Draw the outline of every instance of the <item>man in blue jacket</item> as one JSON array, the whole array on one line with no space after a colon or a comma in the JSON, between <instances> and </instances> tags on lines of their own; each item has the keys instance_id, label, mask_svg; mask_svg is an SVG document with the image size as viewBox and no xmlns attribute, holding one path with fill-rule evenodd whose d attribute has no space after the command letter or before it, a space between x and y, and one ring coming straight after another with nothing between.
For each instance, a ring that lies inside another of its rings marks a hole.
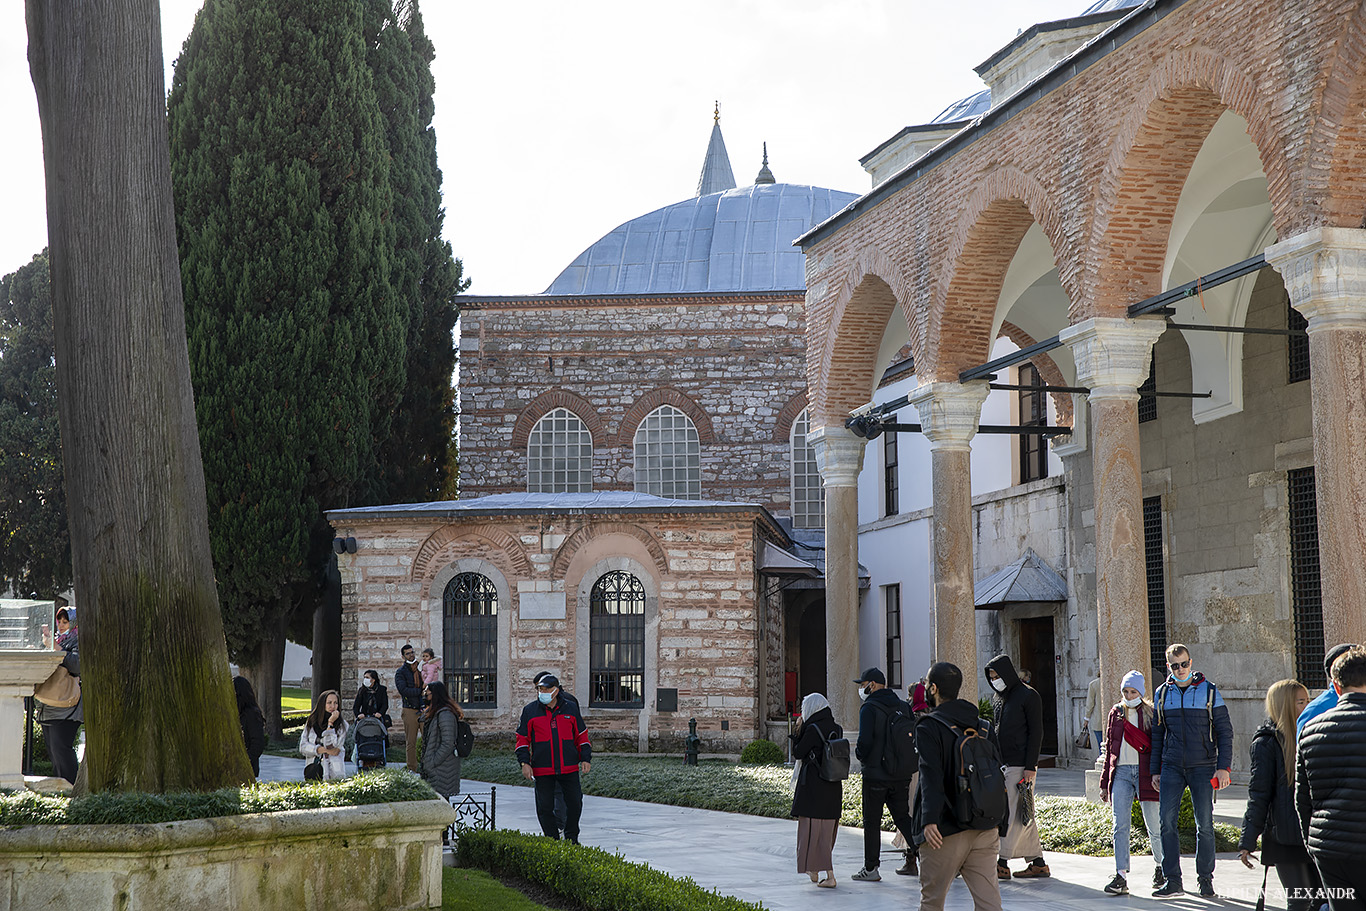
<instances>
[{"instance_id":1,"label":"man in blue jacket","mask_svg":"<svg viewBox=\"0 0 1366 911\"><path fill-rule=\"evenodd\" d=\"M1327 689L1308 704L1298 717L1296 724L1296 732L1297 738L1301 735L1306 724L1337 705L1339 696L1332 683L1332 668L1336 660L1348 651L1360 647L1354 643L1343 643L1335 646L1327 652L1324 662L1325 679L1329 682Z\"/></svg>"},{"instance_id":2,"label":"man in blue jacket","mask_svg":"<svg viewBox=\"0 0 1366 911\"><path fill-rule=\"evenodd\" d=\"M1190 789L1196 826L1196 867L1201 897L1214 897L1213 879L1215 856L1213 821L1213 780L1222 788L1229 786L1233 735L1228 709L1216 687L1193 669L1193 660L1188 648L1180 643L1169 646L1165 654L1170 675L1154 694L1154 718L1149 766L1153 785L1159 792L1165 884L1152 894L1159 899L1184 895L1178 827L1178 816L1183 790Z\"/></svg>"}]
</instances>

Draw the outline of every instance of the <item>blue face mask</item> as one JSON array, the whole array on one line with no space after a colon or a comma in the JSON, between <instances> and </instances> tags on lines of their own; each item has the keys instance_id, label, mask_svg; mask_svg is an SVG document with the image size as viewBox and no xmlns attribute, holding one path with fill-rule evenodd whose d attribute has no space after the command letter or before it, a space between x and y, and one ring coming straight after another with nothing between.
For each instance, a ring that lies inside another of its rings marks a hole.
<instances>
[{"instance_id":1,"label":"blue face mask","mask_svg":"<svg viewBox=\"0 0 1366 911\"><path fill-rule=\"evenodd\" d=\"M543 704L548 705L551 703L555 696L553 692L548 693L546 692L538 692L538 700Z\"/></svg>"}]
</instances>

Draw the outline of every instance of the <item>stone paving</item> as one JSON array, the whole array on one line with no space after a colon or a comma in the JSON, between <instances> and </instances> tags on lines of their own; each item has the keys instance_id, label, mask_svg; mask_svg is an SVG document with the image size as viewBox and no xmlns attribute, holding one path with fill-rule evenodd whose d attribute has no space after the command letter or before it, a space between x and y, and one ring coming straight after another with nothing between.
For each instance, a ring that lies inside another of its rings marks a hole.
<instances>
[{"instance_id":1,"label":"stone paving","mask_svg":"<svg viewBox=\"0 0 1366 911\"><path fill-rule=\"evenodd\" d=\"M780 911L800 911L820 907L852 911L878 911L919 906L918 879L894 875L902 856L890 848L891 836L885 833L881 883L854 882L850 877L862 866L862 834L860 829L841 827L835 846L836 890L817 889L795 870L795 821L586 796L581 840L680 877L689 876L702 885ZM1131 896L1111 897L1100 891L1114 873L1113 859L1049 853L1051 879L1001 883L1004 908L1045 911L1089 911L1094 908L1171 907L1179 908L1254 907L1263 871L1245 869L1234 854L1220 854L1216 863L1215 884L1220 898L1208 900L1189 895L1180 900L1157 901L1141 885ZM497 785L497 826L539 833L530 787ZM1082 772L1040 770L1039 793L1079 797L1084 787ZM301 779L303 760L262 756L262 779ZM1217 821L1240 822L1246 789L1231 789L1216 805ZM950 890L945 908L949 911L969 911L972 900L960 879ZM1150 857L1135 858L1135 884L1147 883L1152 871ZM1268 909L1286 907L1273 873L1268 883ZM466 780L463 793L488 794L489 784ZM1187 886L1196 886L1192 857L1183 860Z\"/></svg>"}]
</instances>

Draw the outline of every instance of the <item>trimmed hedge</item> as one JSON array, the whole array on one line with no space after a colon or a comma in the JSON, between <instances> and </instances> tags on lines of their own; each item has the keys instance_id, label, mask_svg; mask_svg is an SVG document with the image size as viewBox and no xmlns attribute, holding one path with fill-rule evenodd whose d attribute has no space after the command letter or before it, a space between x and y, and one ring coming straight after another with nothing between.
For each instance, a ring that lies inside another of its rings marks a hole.
<instances>
[{"instance_id":1,"label":"trimmed hedge","mask_svg":"<svg viewBox=\"0 0 1366 911\"><path fill-rule=\"evenodd\" d=\"M319 782L268 782L210 792L151 794L139 792L105 792L74 798L20 792L0 793L0 827L54 824L145 824L290 810L440 799L426 782L403 770L383 770L339 780Z\"/></svg>"},{"instance_id":2,"label":"trimmed hedge","mask_svg":"<svg viewBox=\"0 0 1366 911\"><path fill-rule=\"evenodd\" d=\"M699 886L692 878L677 879L643 864L633 863L603 850L508 830L492 832L472 830L461 832L456 849L460 865L487 870L497 876L521 878L543 886L590 911L760 911L761 906Z\"/></svg>"},{"instance_id":3,"label":"trimmed hedge","mask_svg":"<svg viewBox=\"0 0 1366 911\"><path fill-rule=\"evenodd\" d=\"M743 748L740 758L741 764L768 764L783 763L787 760L784 751L775 743L766 739L759 739L749 743Z\"/></svg>"}]
</instances>

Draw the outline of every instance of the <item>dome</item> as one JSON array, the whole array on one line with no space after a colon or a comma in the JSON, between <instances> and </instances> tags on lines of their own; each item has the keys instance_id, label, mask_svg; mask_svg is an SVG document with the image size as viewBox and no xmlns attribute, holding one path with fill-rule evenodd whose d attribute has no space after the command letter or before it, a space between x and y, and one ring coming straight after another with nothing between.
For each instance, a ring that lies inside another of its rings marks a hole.
<instances>
[{"instance_id":1,"label":"dome","mask_svg":"<svg viewBox=\"0 0 1366 911\"><path fill-rule=\"evenodd\" d=\"M804 255L791 242L859 197L855 194L805 185L773 183L736 188L688 199L654 211L620 225L584 251L550 284L545 293L554 295L683 293L694 292L802 291L805 287Z\"/></svg>"},{"instance_id":2,"label":"dome","mask_svg":"<svg viewBox=\"0 0 1366 911\"><path fill-rule=\"evenodd\" d=\"M1141 5L1146 0L1098 0L1086 8L1080 15L1091 15L1136 7Z\"/></svg>"},{"instance_id":3,"label":"dome","mask_svg":"<svg viewBox=\"0 0 1366 911\"><path fill-rule=\"evenodd\" d=\"M951 104L930 121L931 124L953 123L973 119L990 110L991 106L991 89L985 89Z\"/></svg>"}]
</instances>

